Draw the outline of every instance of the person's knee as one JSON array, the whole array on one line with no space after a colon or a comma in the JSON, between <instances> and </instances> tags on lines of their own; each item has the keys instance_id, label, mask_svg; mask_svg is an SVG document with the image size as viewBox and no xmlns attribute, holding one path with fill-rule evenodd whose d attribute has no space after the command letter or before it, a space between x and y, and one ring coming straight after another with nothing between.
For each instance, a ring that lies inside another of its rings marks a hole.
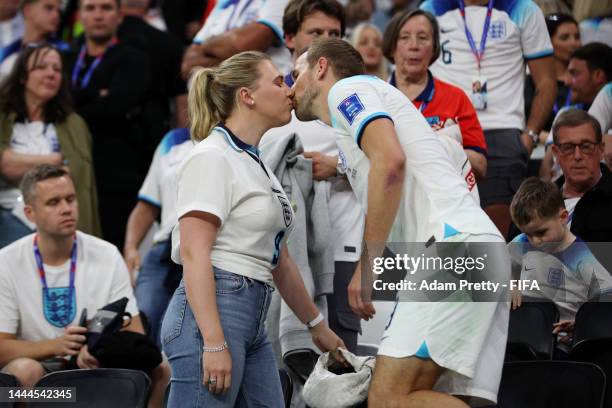
<instances>
[{"instance_id":1,"label":"person's knee","mask_svg":"<svg viewBox=\"0 0 612 408\"><path fill-rule=\"evenodd\" d=\"M45 371L42 365L38 361L27 358L19 358L12 361L4 367L3 371L13 375L18 379L22 386L32 387L45 375Z\"/></svg>"}]
</instances>

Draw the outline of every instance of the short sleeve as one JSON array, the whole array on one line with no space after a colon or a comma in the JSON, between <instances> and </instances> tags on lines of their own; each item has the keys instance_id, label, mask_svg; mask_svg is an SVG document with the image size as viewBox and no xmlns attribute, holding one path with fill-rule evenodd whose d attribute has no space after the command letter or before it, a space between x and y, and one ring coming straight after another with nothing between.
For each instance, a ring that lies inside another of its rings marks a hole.
<instances>
[{"instance_id":1,"label":"short sleeve","mask_svg":"<svg viewBox=\"0 0 612 408\"><path fill-rule=\"evenodd\" d=\"M10 279L10 275L7 270L3 269L8 265L11 265L3 258L0 264L4 266L0 270L0 333L16 334L19 324L19 316L18 305L15 294L14 287Z\"/></svg>"},{"instance_id":2,"label":"short sleeve","mask_svg":"<svg viewBox=\"0 0 612 408\"><path fill-rule=\"evenodd\" d=\"M289 0L266 0L259 12L258 16L256 21L269 27L275 34L282 45L284 41L284 36L282 28L282 22L284 11Z\"/></svg>"},{"instance_id":3,"label":"short sleeve","mask_svg":"<svg viewBox=\"0 0 612 408\"><path fill-rule=\"evenodd\" d=\"M106 301L106 304L116 301L124 297L128 298L128 303L126 309L133 317L139 314L139 310L133 291L128 270L124 261L117 249L113 247L113 255L115 258L115 265L112 279L112 285L110 290L109 297Z\"/></svg>"},{"instance_id":4,"label":"short sleeve","mask_svg":"<svg viewBox=\"0 0 612 408\"><path fill-rule=\"evenodd\" d=\"M161 178L161 168L162 142L157 148L145 179L138 193L138 199L161 209L161 192L160 188Z\"/></svg>"},{"instance_id":5,"label":"short sleeve","mask_svg":"<svg viewBox=\"0 0 612 408\"><path fill-rule=\"evenodd\" d=\"M374 120L380 118L387 118L392 120L391 116L387 111L381 98L376 89L378 79L366 79L354 81L354 77L346 80L342 80L336 83L329 92L328 101L330 112L330 116L333 127L346 130L354 139L360 147L361 138L367 125Z\"/></svg>"},{"instance_id":6,"label":"short sleeve","mask_svg":"<svg viewBox=\"0 0 612 408\"><path fill-rule=\"evenodd\" d=\"M459 89L460 95L459 120L459 124L461 131L463 148L471 149L486 155L487 147L483 130L479 121L475 110L471 102L463 91Z\"/></svg>"},{"instance_id":7,"label":"short sleeve","mask_svg":"<svg viewBox=\"0 0 612 408\"><path fill-rule=\"evenodd\" d=\"M213 149L199 151L190 156L182 165L179 171L178 178L177 213L179 219L186 214L192 211L198 211L210 213L218 217L222 225L229 215L232 204L232 186L235 179L234 173L227 159L220 150Z\"/></svg>"},{"instance_id":8,"label":"short sleeve","mask_svg":"<svg viewBox=\"0 0 612 408\"><path fill-rule=\"evenodd\" d=\"M518 2L515 9L512 14L513 20L517 23L521 33L521 43L523 51L523 55L526 60L535 59L553 55L553 50L543 13L537 5L531 0L523 0Z\"/></svg>"}]
</instances>

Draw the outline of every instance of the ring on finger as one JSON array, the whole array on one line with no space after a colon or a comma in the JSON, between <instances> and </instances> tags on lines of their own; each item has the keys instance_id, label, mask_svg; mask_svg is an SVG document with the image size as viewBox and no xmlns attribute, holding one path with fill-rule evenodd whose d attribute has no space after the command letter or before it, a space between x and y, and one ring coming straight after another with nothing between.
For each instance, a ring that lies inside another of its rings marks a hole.
<instances>
[{"instance_id":1,"label":"ring on finger","mask_svg":"<svg viewBox=\"0 0 612 408\"><path fill-rule=\"evenodd\" d=\"M217 379L215 378L211 378L208 380L208 384L211 385L215 385L217 383Z\"/></svg>"}]
</instances>

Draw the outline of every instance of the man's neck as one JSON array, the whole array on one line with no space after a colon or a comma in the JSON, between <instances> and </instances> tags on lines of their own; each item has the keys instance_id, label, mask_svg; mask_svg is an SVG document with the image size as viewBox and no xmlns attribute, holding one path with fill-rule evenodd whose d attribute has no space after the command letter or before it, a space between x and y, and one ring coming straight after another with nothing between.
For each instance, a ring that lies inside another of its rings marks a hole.
<instances>
[{"instance_id":1,"label":"man's neck","mask_svg":"<svg viewBox=\"0 0 612 408\"><path fill-rule=\"evenodd\" d=\"M464 0L465 6L484 6L488 4L488 0Z\"/></svg>"},{"instance_id":2,"label":"man's neck","mask_svg":"<svg viewBox=\"0 0 612 408\"><path fill-rule=\"evenodd\" d=\"M38 232L38 245L44 264L51 266L60 266L70 259L72 247L75 236L73 235L63 237L51 236Z\"/></svg>"},{"instance_id":3,"label":"man's neck","mask_svg":"<svg viewBox=\"0 0 612 408\"><path fill-rule=\"evenodd\" d=\"M581 197L587 192L593 189L599 182L602 176L601 170L598 175L594 179L593 183L572 185L566 179L563 188L563 194L564 198L574 198Z\"/></svg>"},{"instance_id":4,"label":"man's neck","mask_svg":"<svg viewBox=\"0 0 612 408\"><path fill-rule=\"evenodd\" d=\"M38 43L43 42L47 37L46 33L36 29L30 25L26 22L24 33L22 40L22 44Z\"/></svg>"},{"instance_id":5,"label":"man's neck","mask_svg":"<svg viewBox=\"0 0 612 408\"><path fill-rule=\"evenodd\" d=\"M88 38L86 39L86 43L87 53L89 56L96 57L101 55L105 53L112 43L114 36L106 41L94 41Z\"/></svg>"},{"instance_id":6,"label":"man's neck","mask_svg":"<svg viewBox=\"0 0 612 408\"><path fill-rule=\"evenodd\" d=\"M317 97L318 101L315 101L314 105L315 109L315 115L319 120L323 122L329 126L332 126L329 110L328 99L328 95L333 85L338 81L334 79L332 84L324 83L322 86L321 91Z\"/></svg>"},{"instance_id":7,"label":"man's neck","mask_svg":"<svg viewBox=\"0 0 612 408\"><path fill-rule=\"evenodd\" d=\"M415 77L404 75L405 76L399 75L396 71L396 84L397 88L401 90L411 101L415 100L423 91L426 87L428 82L428 75L426 70L425 74L417 77Z\"/></svg>"},{"instance_id":8,"label":"man's neck","mask_svg":"<svg viewBox=\"0 0 612 408\"><path fill-rule=\"evenodd\" d=\"M121 7L121 12L123 16L129 16L134 17L143 18L145 17L147 12L146 9L139 8L135 7Z\"/></svg>"}]
</instances>

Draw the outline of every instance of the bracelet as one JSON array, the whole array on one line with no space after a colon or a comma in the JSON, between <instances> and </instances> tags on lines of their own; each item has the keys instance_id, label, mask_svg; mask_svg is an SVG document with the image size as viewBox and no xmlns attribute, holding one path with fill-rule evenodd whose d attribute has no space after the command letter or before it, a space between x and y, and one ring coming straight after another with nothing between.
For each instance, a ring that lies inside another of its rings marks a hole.
<instances>
[{"instance_id":1,"label":"bracelet","mask_svg":"<svg viewBox=\"0 0 612 408\"><path fill-rule=\"evenodd\" d=\"M203 346L203 351L206 352L220 352L229 348L229 347L226 341L224 341L222 345L213 347L209 347Z\"/></svg>"},{"instance_id":2,"label":"bracelet","mask_svg":"<svg viewBox=\"0 0 612 408\"><path fill-rule=\"evenodd\" d=\"M306 324L309 330L314 328L317 325L324 320L324 316L319 312L319 313L315 318L308 322Z\"/></svg>"}]
</instances>

